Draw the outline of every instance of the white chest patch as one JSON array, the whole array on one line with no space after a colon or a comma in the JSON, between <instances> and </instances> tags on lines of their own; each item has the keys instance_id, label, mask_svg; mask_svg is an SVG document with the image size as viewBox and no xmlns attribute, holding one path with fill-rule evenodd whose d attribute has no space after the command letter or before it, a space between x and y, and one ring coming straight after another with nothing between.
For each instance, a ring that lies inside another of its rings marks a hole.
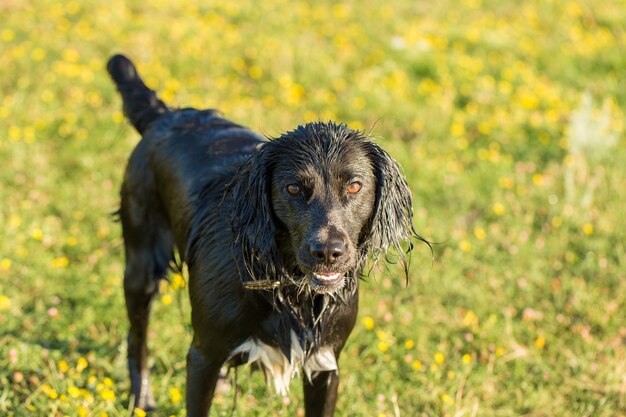
<instances>
[{"instance_id":1,"label":"white chest patch","mask_svg":"<svg viewBox=\"0 0 626 417\"><path fill-rule=\"evenodd\" d=\"M291 331L291 346L290 351L291 361L285 356L279 347L270 346L255 338L248 339L231 352L229 359L238 354L248 354L248 365L257 362L263 370L267 381L273 380L276 392L282 395L287 395L291 379L299 372L300 366L309 381L319 371L338 371L337 362L334 353L330 347L324 347L310 356L306 357L295 333Z\"/></svg>"}]
</instances>

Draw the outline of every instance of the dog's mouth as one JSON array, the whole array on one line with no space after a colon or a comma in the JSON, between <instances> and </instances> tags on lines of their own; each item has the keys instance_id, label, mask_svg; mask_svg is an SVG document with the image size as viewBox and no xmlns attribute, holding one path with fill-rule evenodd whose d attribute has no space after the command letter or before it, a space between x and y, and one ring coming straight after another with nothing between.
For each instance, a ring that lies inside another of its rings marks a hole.
<instances>
[{"instance_id":1,"label":"dog's mouth","mask_svg":"<svg viewBox=\"0 0 626 417\"><path fill-rule=\"evenodd\" d=\"M329 272L315 272L311 274L309 283L313 291L320 293L331 293L336 291L340 289L344 286L345 282L345 275L344 273L328 271Z\"/></svg>"}]
</instances>

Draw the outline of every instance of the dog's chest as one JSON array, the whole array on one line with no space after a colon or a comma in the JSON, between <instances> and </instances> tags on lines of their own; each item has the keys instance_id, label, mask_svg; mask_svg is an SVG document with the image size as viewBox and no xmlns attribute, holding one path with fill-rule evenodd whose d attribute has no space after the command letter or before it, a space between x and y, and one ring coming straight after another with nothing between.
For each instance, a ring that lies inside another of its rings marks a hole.
<instances>
[{"instance_id":1,"label":"dog's chest","mask_svg":"<svg viewBox=\"0 0 626 417\"><path fill-rule=\"evenodd\" d=\"M302 347L295 332L291 331L291 344L290 351L291 361L279 347L269 345L256 338L249 338L231 352L229 359L241 354L247 355L247 364L257 363L263 371L268 382L272 381L277 393L284 395L288 393L290 382L293 377L298 374L300 367L309 381L317 373L321 371L338 371L337 361L333 350L329 347L323 347L307 356Z\"/></svg>"}]
</instances>

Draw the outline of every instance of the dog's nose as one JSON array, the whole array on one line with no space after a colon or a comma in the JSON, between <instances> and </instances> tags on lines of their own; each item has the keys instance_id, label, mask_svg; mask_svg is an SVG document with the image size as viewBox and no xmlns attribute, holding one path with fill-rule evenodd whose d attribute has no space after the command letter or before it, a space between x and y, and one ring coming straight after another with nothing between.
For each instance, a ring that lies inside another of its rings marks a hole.
<instances>
[{"instance_id":1,"label":"dog's nose","mask_svg":"<svg viewBox=\"0 0 626 417\"><path fill-rule=\"evenodd\" d=\"M345 245L342 241L338 240L334 240L329 242L314 242L310 244L310 253L313 258L318 262L324 262L330 264L341 258L345 251Z\"/></svg>"}]
</instances>

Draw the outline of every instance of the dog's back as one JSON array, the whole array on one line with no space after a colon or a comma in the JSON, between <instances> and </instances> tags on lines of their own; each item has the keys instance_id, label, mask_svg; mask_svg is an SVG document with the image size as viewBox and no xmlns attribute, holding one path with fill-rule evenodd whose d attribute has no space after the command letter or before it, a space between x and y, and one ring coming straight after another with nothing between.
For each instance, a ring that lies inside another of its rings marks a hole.
<instances>
[{"instance_id":1,"label":"dog's back","mask_svg":"<svg viewBox=\"0 0 626 417\"><path fill-rule=\"evenodd\" d=\"M172 236L155 240L163 241L161 253L152 255L157 259L155 267L156 275L162 275L170 259L170 253L165 253L165 246L171 246L170 241L172 237L180 253L185 255L191 217L199 195L206 192L213 184L220 189L213 194L219 198L225 184L238 168L265 140L251 131L222 117L214 110L172 109L167 106L144 84L131 61L119 54L110 59L107 68L123 99L124 113L142 137L129 160L121 192L122 198L121 216L125 231L135 224L143 226L141 234L145 234L147 223L162 231L170 228ZM126 198L130 195L143 195L143 201Z\"/></svg>"}]
</instances>

